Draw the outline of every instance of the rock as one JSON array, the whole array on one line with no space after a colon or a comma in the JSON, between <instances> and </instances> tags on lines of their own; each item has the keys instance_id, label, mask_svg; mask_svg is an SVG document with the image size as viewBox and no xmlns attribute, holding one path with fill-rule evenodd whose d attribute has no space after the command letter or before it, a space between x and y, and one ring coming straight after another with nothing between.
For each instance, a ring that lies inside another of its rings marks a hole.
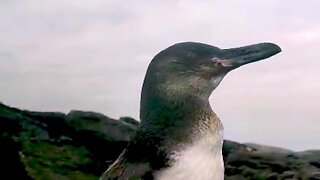
<instances>
[{"instance_id":1,"label":"rock","mask_svg":"<svg viewBox=\"0 0 320 180\"><path fill-rule=\"evenodd\" d=\"M72 111L66 115L66 122L71 126L75 128L78 131L85 131L89 133L90 132L102 137L102 138L107 139L114 141L125 141L125 142L129 141L131 136L134 134L137 127L137 125L136 125L122 121L112 119L102 114L93 112L76 111Z\"/></svg>"},{"instance_id":2,"label":"rock","mask_svg":"<svg viewBox=\"0 0 320 180\"><path fill-rule=\"evenodd\" d=\"M310 173L309 180L320 180L320 171L316 171L318 172L314 172Z\"/></svg>"},{"instance_id":3,"label":"rock","mask_svg":"<svg viewBox=\"0 0 320 180\"><path fill-rule=\"evenodd\" d=\"M269 152L278 153L283 153L287 154L293 152L293 151L282 148L269 146L261 145L253 143L245 143L245 145L254 149L261 152L271 153Z\"/></svg>"},{"instance_id":4,"label":"rock","mask_svg":"<svg viewBox=\"0 0 320 180\"><path fill-rule=\"evenodd\" d=\"M119 120L133 125L138 126L139 125L139 121L136 120L130 117L121 117Z\"/></svg>"},{"instance_id":5,"label":"rock","mask_svg":"<svg viewBox=\"0 0 320 180\"><path fill-rule=\"evenodd\" d=\"M289 179L295 180L293 179L299 179L297 177L297 173L292 171L288 171L284 172L284 173L280 175L280 179L288 180L286 179L290 180Z\"/></svg>"},{"instance_id":6,"label":"rock","mask_svg":"<svg viewBox=\"0 0 320 180\"><path fill-rule=\"evenodd\" d=\"M108 117L100 113L83 111L72 111L67 114L56 112L37 112L22 110L10 107L0 103L0 180L8 176L14 179L97 179L110 163L114 161L126 146L129 140L134 134L139 124L139 122L129 117L123 117L117 120ZM320 150L313 150L301 152L295 152L285 149L254 144L243 144L227 140L224 140L223 152L225 163L225 180L276 179L302 179L319 180L320 174Z\"/></svg>"},{"instance_id":7,"label":"rock","mask_svg":"<svg viewBox=\"0 0 320 180\"><path fill-rule=\"evenodd\" d=\"M14 140L8 137L1 137L0 140L0 160L1 158L0 165L0 170L1 174L0 175L1 179L5 179L6 177L10 177L10 179L16 179L31 180L32 178L28 176L27 172L24 165L21 162L19 154L19 150L20 148L18 143L14 142Z\"/></svg>"},{"instance_id":8,"label":"rock","mask_svg":"<svg viewBox=\"0 0 320 180\"><path fill-rule=\"evenodd\" d=\"M279 174L277 173L270 173L267 177L266 179L269 180L278 180L279 178Z\"/></svg>"}]
</instances>

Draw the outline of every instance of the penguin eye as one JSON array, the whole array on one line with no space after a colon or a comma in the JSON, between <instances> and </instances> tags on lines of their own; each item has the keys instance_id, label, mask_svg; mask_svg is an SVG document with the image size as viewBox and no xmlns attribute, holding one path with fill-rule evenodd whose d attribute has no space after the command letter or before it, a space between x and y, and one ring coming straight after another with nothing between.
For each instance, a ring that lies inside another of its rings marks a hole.
<instances>
[{"instance_id":1,"label":"penguin eye","mask_svg":"<svg viewBox=\"0 0 320 180\"><path fill-rule=\"evenodd\" d=\"M211 62L213 63L215 67L230 67L232 66L231 62L225 59L221 59L216 57L212 58L211 57Z\"/></svg>"},{"instance_id":2,"label":"penguin eye","mask_svg":"<svg viewBox=\"0 0 320 180\"><path fill-rule=\"evenodd\" d=\"M210 59L213 61L216 61L220 59L216 57L214 57Z\"/></svg>"},{"instance_id":3,"label":"penguin eye","mask_svg":"<svg viewBox=\"0 0 320 180\"><path fill-rule=\"evenodd\" d=\"M218 57L214 57L210 59L214 66L217 67L223 66L221 62L221 59L217 58Z\"/></svg>"}]
</instances>

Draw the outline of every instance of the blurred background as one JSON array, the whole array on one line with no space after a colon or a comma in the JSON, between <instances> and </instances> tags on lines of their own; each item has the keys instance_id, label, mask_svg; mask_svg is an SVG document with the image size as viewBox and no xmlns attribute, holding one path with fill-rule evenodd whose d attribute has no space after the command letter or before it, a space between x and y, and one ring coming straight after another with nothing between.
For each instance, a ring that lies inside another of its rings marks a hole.
<instances>
[{"instance_id":1,"label":"blurred background","mask_svg":"<svg viewBox=\"0 0 320 180\"><path fill-rule=\"evenodd\" d=\"M272 42L281 46L283 52L267 60L245 66L228 74L210 98L211 105L224 123L226 138L240 142L252 142L297 150L320 149L320 71L320 50L320 1L315 0L301 1L280 0L258 1L217 0L196 2L191 0L171 1L112 1L96 0L88 1L80 0L76 1L50 0L35 1L3 0L0 5L0 101L11 106L36 111L55 111L68 112L73 109L101 112L110 117L130 116L138 120L139 114L140 91L147 67L153 56L166 47L178 42L187 41L194 41L206 43L222 48L229 48L264 42Z\"/></svg>"}]
</instances>

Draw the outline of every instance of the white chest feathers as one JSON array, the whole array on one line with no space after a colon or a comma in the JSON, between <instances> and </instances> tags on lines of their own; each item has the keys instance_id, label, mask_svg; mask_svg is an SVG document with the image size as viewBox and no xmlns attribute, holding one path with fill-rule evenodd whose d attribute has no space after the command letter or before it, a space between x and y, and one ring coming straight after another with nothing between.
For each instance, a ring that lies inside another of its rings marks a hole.
<instances>
[{"instance_id":1,"label":"white chest feathers","mask_svg":"<svg viewBox=\"0 0 320 180\"><path fill-rule=\"evenodd\" d=\"M202 138L177 154L176 158L175 156L176 161L173 166L163 170L155 174L155 179L158 180L224 180L224 166L222 152L222 146L223 140L222 133L216 136L209 135Z\"/></svg>"}]
</instances>

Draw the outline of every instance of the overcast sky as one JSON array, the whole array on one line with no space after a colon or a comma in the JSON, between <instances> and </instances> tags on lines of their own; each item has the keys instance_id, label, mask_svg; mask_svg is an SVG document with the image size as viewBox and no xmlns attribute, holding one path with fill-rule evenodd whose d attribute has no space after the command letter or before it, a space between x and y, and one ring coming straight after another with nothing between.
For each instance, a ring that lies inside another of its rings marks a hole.
<instances>
[{"instance_id":1,"label":"overcast sky","mask_svg":"<svg viewBox=\"0 0 320 180\"><path fill-rule=\"evenodd\" d=\"M194 41L206 43L223 48L229 48L263 42L273 42L282 47L283 52L267 60L242 67L228 74L210 98L211 105L225 125L225 138L241 142L252 142L283 147L298 150L320 148L320 0L295 1L289 0L273 0L263 1L241 0L182 1L132 1L80 0L76 1L54 0L1 0L0 8L0 101L10 106L37 111L58 111L67 112L72 109L87 110L101 112L110 117L131 116L138 119L140 91L147 66L153 56L161 50L174 43L184 41Z\"/></svg>"}]
</instances>

